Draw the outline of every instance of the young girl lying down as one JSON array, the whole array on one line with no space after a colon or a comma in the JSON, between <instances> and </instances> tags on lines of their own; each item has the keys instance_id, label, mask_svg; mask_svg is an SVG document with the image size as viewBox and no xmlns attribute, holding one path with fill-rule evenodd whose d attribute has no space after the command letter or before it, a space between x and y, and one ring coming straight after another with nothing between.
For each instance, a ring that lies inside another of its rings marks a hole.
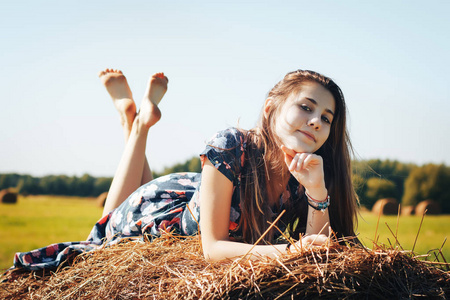
<instances>
[{"instance_id":1,"label":"young girl lying down","mask_svg":"<svg viewBox=\"0 0 450 300\"><path fill-rule=\"evenodd\" d=\"M151 78L138 112L125 76L118 70L107 69L98 74L119 113L126 142L125 148L109 191L102 218L96 223L87 241L56 244L29 252L15 254L15 266L32 269L56 267L71 254L91 250L105 243L112 243L121 239L146 235L157 236L163 232L172 231L182 235L195 235L200 227L203 253L207 260L217 260L251 254L273 256L290 251L294 252L304 245L323 245L330 238L353 236L356 223L357 199L351 181L350 150L351 146L346 128L346 107L342 91L331 79L313 71L301 70L290 72L271 89L263 105L258 123L253 129L230 128L217 132L209 141L200 156L202 163L202 173L176 173L153 179L145 154L148 132L162 117L158 105L167 90L168 80L163 73L154 74ZM284 240L280 231L301 239L293 245ZM270 225L276 220L278 229Z\"/></svg>"}]
</instances>

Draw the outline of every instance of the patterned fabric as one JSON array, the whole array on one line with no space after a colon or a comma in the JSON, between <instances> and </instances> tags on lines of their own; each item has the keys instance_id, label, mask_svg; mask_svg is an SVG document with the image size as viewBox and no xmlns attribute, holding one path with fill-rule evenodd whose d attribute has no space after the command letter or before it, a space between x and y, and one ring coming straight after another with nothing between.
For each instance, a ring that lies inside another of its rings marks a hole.
<instances>
[{"instance_id":1,"label":"patterned fabric","mask_svg":"<svg viewBox=\"0 0 450 300\"><path fill-rule=\"evenodd\" d=\"M247 144L246 136L240 131L235 128L229 128L215 134L208 143L205 150L201 153L202 167L207 157L213 165L233 183L234 190L232 196L230 214L230 223L229 228L231 237L236 237L240 235L240 232L236 232L235 230L239 222L241 214L240 203L240 189L241 171L244 164L246 144Z\"/></svg>"},{"instance_id":2,"label":"patterned fabric","mask_svg":"<svg viewBox=\"0 0 450 300\"><path fill-rule=\"evenodd\" d=\"M145 235L158 236L163 232L173 231L182 235L192 235L197 234L200 220L199 193L201 178L201 174L195 173L177 173L160 177L142 186L133 193L116 209L98 221L93 228L87 240L83 242L73 242L56 244L28 252L16 253L14 260L15 267L31 270L37 270L56 267L73 256L86 251L90 251L104 245L110 245L124 238L141 238ZM239 221L241 213L239 206L239 194L240 172L243 165L246 142L244 134L235 128L230 128L223 131L216 133L208 143L204 151L200 154L203 166L206 158L233 183L234 187L231 205L230 218L230 236L235 236L240 233L234 231Z\"/></svg>"}]
</instances>

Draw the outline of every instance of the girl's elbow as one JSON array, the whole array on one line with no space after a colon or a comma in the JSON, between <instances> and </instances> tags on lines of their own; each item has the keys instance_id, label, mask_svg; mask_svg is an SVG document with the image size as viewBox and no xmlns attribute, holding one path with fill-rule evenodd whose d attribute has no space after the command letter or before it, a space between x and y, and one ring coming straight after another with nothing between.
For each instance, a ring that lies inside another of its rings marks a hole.
<instances>
[{"instance_id":1,"label":"girl's elbow","mask_svg":"<svg viewBox=\"0 0 450 300\"><path fill-rule=\"evenodd\" d=\"M221 259L218 256L216 244L219 241L207 241L209 242L202 241L202 247L203 255L204 257L207 262L211 262L216 261Z\"/></svg>"},{"instance_id":2,"label":"girl's elbow","mask_svg":"<svg viewBox=\"0 0 450 300\"><path fill-rule=\"evenodd\" d=\"M203 251L203 255L206 261L209 262L214 262L215 260L211 258L211 257L208 252Z\"/></svg>"},{"instance_id":3,"label":"girl's elbow","mask_svg":"<svg viewBox=\"0 0 450 300\"><path fill-rule=\"evenodd\" d=\"M215 261L213 253L214 253L211 248L212 248L209 242L207 245L206 243L202 243L202 247L203 255L205 259L207 262L211 262Z\"/></svg>"}]
</instances>

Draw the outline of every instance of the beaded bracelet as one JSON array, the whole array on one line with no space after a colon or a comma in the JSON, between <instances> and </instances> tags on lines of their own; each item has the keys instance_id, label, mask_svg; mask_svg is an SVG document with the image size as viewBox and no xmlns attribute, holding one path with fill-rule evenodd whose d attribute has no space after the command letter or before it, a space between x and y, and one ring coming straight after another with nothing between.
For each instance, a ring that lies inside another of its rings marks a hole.
<instances>
[{"instance_id":1,"label":"beaded bracelet","mask_svg":"<svg viewBox=\"0 0 450 300\"><path fill-rule=\"evenodd\" d=\"M315 200L315 199L310 196L305 192L306 197L307 197L307 204L316 210L320 210L324 213L325 209L329 207L330 205L330 197L328 194L326 200L322 201Z\"/></svg>"}]
</instances>

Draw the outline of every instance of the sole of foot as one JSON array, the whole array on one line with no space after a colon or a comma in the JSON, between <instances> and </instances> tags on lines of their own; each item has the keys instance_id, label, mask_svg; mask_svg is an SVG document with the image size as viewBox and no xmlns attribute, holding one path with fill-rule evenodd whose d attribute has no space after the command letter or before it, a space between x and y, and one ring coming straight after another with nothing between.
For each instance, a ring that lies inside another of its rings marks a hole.
<instances>
[{"instance_id":1,"label":"sole of foot","mask_svg":"<svg viewBox=\"0 0 450 300\"><path fill-rule=\"evenodd\" d=\"M113 100L115 106L120 116L122 124L127 124L129 127L132 124L136 114L136 105L133 99L131 90L126 79L121 70L107 69L106 70L99 72L98 76Z\"/></svg>"},{"instance_id":2,"label":"sole of foot","mask_svg":"<svg viewBox=\"0 0 450 300\"><path fill-rule=\"evenodd\" d=\"M158 105L167 91L168 79L163 73L157 73L151 76L148 84L146 93L143 99L139 113L139 117L141 122L148 128L152 126L161 119L161 112Z\"/></svg>"}]
</instances>

